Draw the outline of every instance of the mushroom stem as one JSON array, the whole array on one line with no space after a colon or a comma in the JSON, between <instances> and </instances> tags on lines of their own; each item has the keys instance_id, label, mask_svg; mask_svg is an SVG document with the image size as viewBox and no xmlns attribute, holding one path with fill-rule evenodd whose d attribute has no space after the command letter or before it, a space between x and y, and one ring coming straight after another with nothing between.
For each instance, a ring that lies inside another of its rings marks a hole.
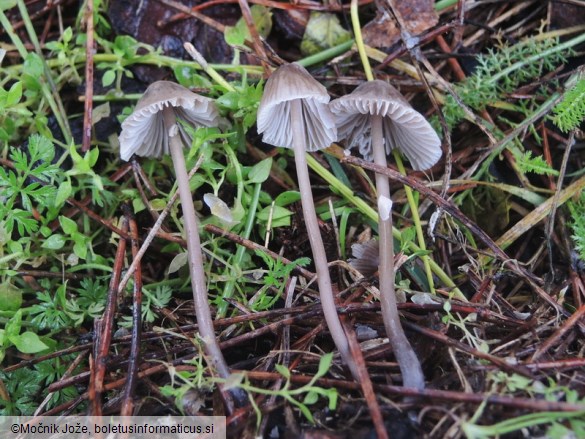
<instances>
[{"instance_id":1,"label":"mushroom stem","mask_svg":"<svg viewBox=\"0 0 585 439\"><path fill-rule=\"evenodd\" d=\"M170 106L166 105L163 110L164 127L169 137L169 147L176 176L180 200L182 206L183 218L187 241L188 257L198 329L204 344L206 352L216 371L221 378L227 378L230 373L216 339L208 302L205 276L203 265L202 252L199 235L199 228L189 184L189 180L183 153L183 147L180 137L175 113Z\"/></svg>"},{"instance_id":2,"label":"mushroom stem","mask_svg":"<svg viewBox=\"0 0 585 439\"><path fill-rule=\"evenodd\" d=\"M317 275L321 304L326 322L334 342L343 360L347 364L355 378L359 378L357 368L350 353L349 344L347 337L339 319L336 308L325 250L318 223L312 193L307 163L305 155L307 148L305 131L303 121L303 111L300 99L294 99L290 101L291 115L292 137L295 161L304 219L313 255Z\"/></svg>"},{"instance_id":3,"label":"mushroom stem","mask_svg":"<svg viewBox=\"0 0 585 439\"><path fill-rule=\"evenodd\" d=\"M380 240L379 251L380 293L381 307L385 328L402 374L404 386L420 389L425 387L424 377L420 363L403 330L397 308L394 284L395 277L394 272L394 257L392 227L392 218L389 179L380 173L375 175L378 203L379 239ZM383 139L382 115L371 115L371 135L374 163L386 169L387 163Z\"/></svg>"}]
</instances>

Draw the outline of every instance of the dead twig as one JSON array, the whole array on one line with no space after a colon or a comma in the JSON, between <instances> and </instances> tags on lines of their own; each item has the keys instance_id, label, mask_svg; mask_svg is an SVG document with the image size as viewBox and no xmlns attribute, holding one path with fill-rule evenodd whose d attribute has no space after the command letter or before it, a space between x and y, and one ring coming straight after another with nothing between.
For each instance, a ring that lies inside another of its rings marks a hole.
<instances>
[{"instance_id":1,"label":"dead twig","mask_svg":"<svg viewBox=\"0 0 585 439\"><path fill-rule=\"evenodd\" d=\"M90 382L90 388L95 389L90 392L91 398L92 413L98 416L101 411L101 396L103 389L103 382L106 369L108 353L110 347L118 298L117 291L117 287L121 274L127 242L123 237L118 244L112 274L108 291L106 307L102 319L98 322L96 322L99 332L96 332L96 339L93 344L98 347L94 351L94 365ZM128 219L124 217L122 224L122 231L127 232L129 227Z\"/></svg>"},{"instance_id":2,"label":"dead twig","mask_svg":"<svg viewBox=\"0 0 585 439\"><path fill-rule=\"evenodd\" d=\"M585 314L585 306L581 306L578 310L571 315L563 325L554 332L545 342L541 344L533 355L531 361L536 361L546 352L551 349L554 344L569 331L573 329L573 328Z\"/></svg>"},{"instance_id":3,"label":"dead twig","mask_svg":"<svg viewBox=\"0 0 585 439\"><path fill-rule=\"evenodd\" d=\"M251 250L258 250L264 252L275 260L279 260L286 264L292 264L293 262L288 259L283 257L261 245L230 232L211 224L206 224L204 227L206 231L225 238L228 239L237 244L242 245ZM308 280L312 280L315 275L309 271L299 266L295 266L295 270Z\"/></svg>"},{"instance_id":4,"label":"dead twig","mask_svg":"<svg viewBox=\"0 0 585 439\"><path fill-rule=\"evenodd\" d=\"M127 380L124 391L121 411L120 412L121 416L132 416L134 406L133 399L135 386L137 381L136 377L140 360L140 348L142 328L142 272L139 265L134 273L133 294L132 323L132 333ZM131 251L134 259L139 250L139 240L136 222L128 204L124 204L123 207L125 217L129 224L131 239Z\"/></svg>"}]
</instances>

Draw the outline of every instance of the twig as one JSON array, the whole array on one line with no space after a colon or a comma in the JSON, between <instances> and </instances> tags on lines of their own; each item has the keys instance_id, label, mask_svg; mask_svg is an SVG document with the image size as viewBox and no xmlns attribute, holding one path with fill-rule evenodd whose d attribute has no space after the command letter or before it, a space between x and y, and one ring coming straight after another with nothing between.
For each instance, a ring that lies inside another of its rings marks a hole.
<instances>
[{"instance_id":1,"label":"twig","mask_svg":"<svg viewBox=\"0 0 585 439\"><path fill-rule=\"evenodd\" d=\"M570 313L566 310L538 285L535 275L531 273L507 255L501 247L501 242L507 242L509 234L522 223L532 224L543 219L552 202L551 198L538 207L495 242L481 229L470 220L451 202L444 199L412 178L403 176L399 173L389 168L383 168L355 157L349 156L340 158L344 162L349 163L387 175L391 178L412 187L442 207L447 212L460 221L492 251L494 255L505 263L515 262L511 266L512 271L525 278L539 296L564 316L570 317ZM585 186L585 177L582 177L562 191L559 202L563 203L579 189ZM580 328L585 331L585 324L579 323ZM526 221L530 217L530 222Z\"/></svg>"},{"instance_id":2,"label":"twig","mask_svg":"<svg viewBox=\"0 0 585 439\"><path fill-rule=\"evenodd\" d=\"M349 348L355 364L359 377L360 386L369 409L373 424L378 438L383 439L389 439L388 433L384 425L384 420L374 391L372 382L366 366L365 360L355 333L344 318L342 322L349 344Z\"/></svg>"},{"instance_id":3,"label":"twig","mask_svg":"<svg viewBox=\"0 0 585 439\"><path fill-rule=\"evenodd\" d=\"M98 222L108 229L117 234L125 239L129 238L128 234L122 230L111 223L111 221L105 219L87 207L82 203L72 198L68 198L67 202L75 207L80 210L91 218Z\"/></svg>"},{"instance_id":4,"label":"twig","mask_svg":"<svg viewBox=\"0 0 585 439\"><path fill-rule=\"evenodd\" d=\"M225 26L217 21L201 13L196 10L174 0L157 0L161 3L172 8L182 12L187 15L191 16L199 20L222 34L226 33L225 32ZM162 21L161 23L163 26L164 24Z\"/></svg>"},{"instance_id":5,"label":"twig","mask_svg":"<svg viewBox=\"0 0 585 439\"><path fill-rule=\"evenodd\" d=\"M204 227L205 230L215 235L224 237L235 243L246 247L251 250L259 250L276 260L288 264L294 263L288 259L281 256L265 247L250 240L245 239L238 235L220 228L212 224L206 224ZM300 266L296 266L294 270L310 281L316 275Z\"/></svg>"},{"instance_id":6,"label":"twig","mask_svg":"<svg viewBox=\"0 0 585 439\"><path fill-rule=\"evenodd\" d=\"M142 310L142 273L139 265L134 274L133 297L132 322L132 336L127 381L125 387L120 415L123 416L132 416L134 406L133 399L133 395L137 379L136 377L140 360L140 347L142 327L142 322L141 318ZM136 222L128 204L124 204L123 206L125 217L129 223L131 238L131 250L134 259L139 251L138 244L139 240Z\"/></svg>"},{"instance_id":7,"label":"twig","mask_svg":"<svg viewBox=\"0 0 585 439\"><path fill-rule=\"evenodd\" d=\"M573 130L570 134L569 138L567 142L558 176L558 183L556 186L555 192L550 209L548 221L545 230L545 234L547 237L546 241L548 250L550 272L554 277L555 270L553 261L552 242L556 213L559 203L560 196L564 178L565 178L567 166L572 147L574 145L575 131Z\"/></svg>"},{"instance_id":8,"label":"twig","mask_svg":"<svg viewBox=\"0 0 585 439\"><path fill-rule=\"evenodd\" d=\"M72 372L78 367L87 355L87 351L79 353L76 357L74 361L69 365L64 373L61 378L64 379L70 377ZM34 416L40 415L42 410L46 404L48 404L55 394L52 392L48 392L47 396L45 397L43 401L35 411Z\"/></svg>"},{"instance_id":9,"label":"twig","mask_svg":"<svg viewBox=\"0 0 585 439\"><path fill-rule=\"evenodd\" d=\"M400 9L395 7L395 0L387 0L389 5L388 10L394 18L401 33L401 37L405 46L412 58L422 63L433 77L453 98L462 109L467 116L477 125L488 138L492 145L496 143L496 140L492 133L490 128L484 124L482 120L463 102L450 83L443 78L423 55L418 44L417 38L412 36L408 30L400 13ZM412 43L417 41L417 45Z\"/></svg>"},{"instance_id":10,"label":"twig","mask_svg":"<svg viewBox=\"0 0 585 439\"><path fill-rule=\"evenodd\" d=\"M253 19L251 11L249 6L247 0L238 0L239 5L242 13L242 16L246 24L252 39L252 44L264 70L265 77L269 76L271 71L266 61L267 59L266 50L265 52L264 46Z\"/></svg>"},{"instance_id":11,"label":"twig","mask_svg":"<svg viewBox=\"0 0 585 439\"><path fill-rule=\"evenodd\" d=\"M572 403L523 398L519 398L481 393L470 393L430 389L420 390L397 386L376 384L374 388L378 393L382 392L388 395L397 395L415 397L419 397L421 401L428 399L474 404L486 403L490 405L496 405L536 411L559 411L566 412L585 411L585 405ZM314 384L324 387L341 388L349 390L360 390L359 382L320 378ZM263 381L273 381L282 379L282 375L274 372L244 371L233 370L235 373L244 372L249 379ZM139 372L137 377L141 378L166 372L169 364L160 364ZM309 376L292 374L290 378L291 382L297 384L306 384L313 379ZM106 385L106 390L113 390L121 387L125 383L125 378L121 378ZM87 398L87 392L72 403L66 403L65 406L69 407ZM60 406L52 410L50 414L57 414L64 408ZM170 363L178 365L184 362L183 358ZM43 414L48 416L49 412Z\"/></svg>"},{"instance_id":12,"label":"twig","mask_svg":"<svg viewBox=\"0 0 585 439\"><path fill-rule=\"evenodd\" d=\"M497 256L507 259L509 258L494 242L489 236L464 214L460 210L452 201L446 200L436 193L427 187L416 178L407 176L390 168L383 168L365 160L352 156L340 157L340 161L358 166L362 168L386 175L390 178L412 188L426 197L436 205L464 224L475 235Z\"/></svg>"},{"instance_id":13,"label":"twig","mask_svg":"<svg viewBox=\"0 0 585 439\"><path fill-rule=\"evenodd\" d=\"M88 389L89 413L93 416L102 416L101 392L97 385L97 368L99 363L103 362L105 365L106 357L100 357L100 353L99 349L102 345L101 338L103 331L103 323L99 318L93 321L94 338L91 353L89 357L89 384ZM65 383L69 380L60 380L60 383ZM71 376L70 380L76 378ZM49 390L50 392L54 392L56 390Z\"/></svg>"},{"instance_id":14,"label":"twig","mask_svg":"<svg viewBox=\"0 0 585 439\"><path fill-rule=\"evenodd\" d=\"M114 262L113 270L108 291L107 302L101 323L101 332L97 335L99 346L97 350L97 355L94 356L93 380L95 389L95 397L98 401L103 390L103 381L105 374L107 357L111 342L118 295L117 292L117 287L120 277L124 261L124 257L127 241L123 238L119 241ZM122 224L122 230L127 233L129 226L127 219L124 217Z\"/></svg>"},{"instance_id":15,"label":"twig","mask_svg":"<svg viewBox=\"0 0 585 439\"><path fill-rule=\"evenodd\" d=\"M178 190L172 196L150 231L136 255L133 256L133 260L127 271L121 281L118 287L118 294L122 294L130 278L133 274L148 248L161 228L163 222L179 196ZM194 167L190 172L188 176L189 179L196 173L202 162L204 157L201 155Z\"/></svg>"},{"instance_id":16,"label":"twig","mask_svg":"<svg viewBox=\"0 0 585 439\"><path fill-rule=\"evenodd\" d=\"M421 401L426 399L475 404L483 403L536 411L561 411L566 412L585 411L585 404L580 404L524 398L519 398L481 393L471 393L430 389L420 390L398 386L375 384L374 388L377 392L392 395L419 397ZM319 378L315 384L324 387L342 388L349 390L359 390L359 383L332 379ZM249 379L263 381L272 381L281 378L280 374L272 372L246 371L246 375ZM291 375L290 381L297 384L305 384L311 381L311 376L299 375Z\"/></svg>"},{"instance_id":17,"label":"twig","mask_svg":"<svg viewBox=\"0 0 585 439\"><path fill-rule=\"evenodd\" d=\"M504 359L492 355L473 348L457 340L453 339L442 333L429 328L427 328L405 321L403 324L410 329L445 344L458 350L466 353L474 357L486 360L504 370L524 376L532 378L532 373L524 366L511 364Z\"/></svg>"},{"instance_id":18,"label":"twig","mask_svg":"<svg viewBox=\"0 0 585 439\"><path fill-rule=\"evenodd\" d=\"M585 314L585 306L581 306L578 310L571 315L563 325L559 328L536 350L531 359L531 361L535 362L546 352L562 337L576 325L579 321Z\"/></svg>"}]
</instances>

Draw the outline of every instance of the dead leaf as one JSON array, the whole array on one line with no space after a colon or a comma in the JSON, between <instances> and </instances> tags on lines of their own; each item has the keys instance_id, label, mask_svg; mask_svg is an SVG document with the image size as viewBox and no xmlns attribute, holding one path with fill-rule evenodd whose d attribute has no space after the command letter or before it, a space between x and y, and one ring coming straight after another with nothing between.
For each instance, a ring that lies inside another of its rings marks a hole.
<instances>
[{"instance_id":1,"label":"dead leaf","mask_svg":"<svg viewBox=\"0 0 585 439\"><path fill-rule=\"evenodd\" d=\"M438 17L432 0L412 0L407 2L403 2L399 1L395 2L398 11L402 16L407 28L406 30L413 35L418 35L438 24ZM379 7L376 17L371 21L362 29L364 42L371 47L389 47L400 40L400 32L390 14Z\"/></svg>"}]
</instances>

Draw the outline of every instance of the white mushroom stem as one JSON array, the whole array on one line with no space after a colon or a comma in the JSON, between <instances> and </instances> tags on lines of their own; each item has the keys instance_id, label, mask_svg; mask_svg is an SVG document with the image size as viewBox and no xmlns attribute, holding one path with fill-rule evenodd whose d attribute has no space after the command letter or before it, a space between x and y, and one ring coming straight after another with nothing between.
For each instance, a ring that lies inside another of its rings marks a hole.
<instances>
[{"instance_id":1,"label":"white mushroom stem","mask_svg":"<svg viewBox=\"0 0 585 439\"><path fill-rule=\"evenodd\" d=\"M420 363L404 332L401 324L397 306L394 284L395 279L394 272L394 257L392 227L392 219L389 181L387 177L381 174L375 174L379 213L379 248L380 254L379 258L380 296L382 313L386 331L402 374L404 386L420 389L425 387L424 377ZM382 116L375 115L371 117L371 137L374 163L384 168L388 167L383 139Z\"/></svg>"},{"instance_id":2,"label":"white mushroom stem","mask_svg":"<svg viewBox=\"0 0 585 439\"><path fill-rule=\"evenodd\" d=\"M355 378L359 378L356 366L350 353L348 340L339 318L336 308L325 250L319 227L313 199L307 163L305 155L307 150L305 130L304 125L302 104L300 99L290 100L291 110L292 140L300 194L304 219L311 247L317 275L321 304L326 322L334 342L343 360L347 364Z\"/></svg>"},{"instance_id":3,"label":"white mushroom stem","mask_svg":"<svg viewBox=\"0 0 585 439\"><path fill-rule=\"evenodd\" d=\"M199 234L199 228L189 184L189 180L183 153L183 147L180 137L175 113L170 106L164 106L163 113L164 128L169 137L169 147L175 171L182 208L188 251L188 258L198 329L204 344L206 352L216 371L221 378L227 378L230 373L216 338L208 302L205 276L203 266L203 260Z\"/></svg>"}]
</instances>

